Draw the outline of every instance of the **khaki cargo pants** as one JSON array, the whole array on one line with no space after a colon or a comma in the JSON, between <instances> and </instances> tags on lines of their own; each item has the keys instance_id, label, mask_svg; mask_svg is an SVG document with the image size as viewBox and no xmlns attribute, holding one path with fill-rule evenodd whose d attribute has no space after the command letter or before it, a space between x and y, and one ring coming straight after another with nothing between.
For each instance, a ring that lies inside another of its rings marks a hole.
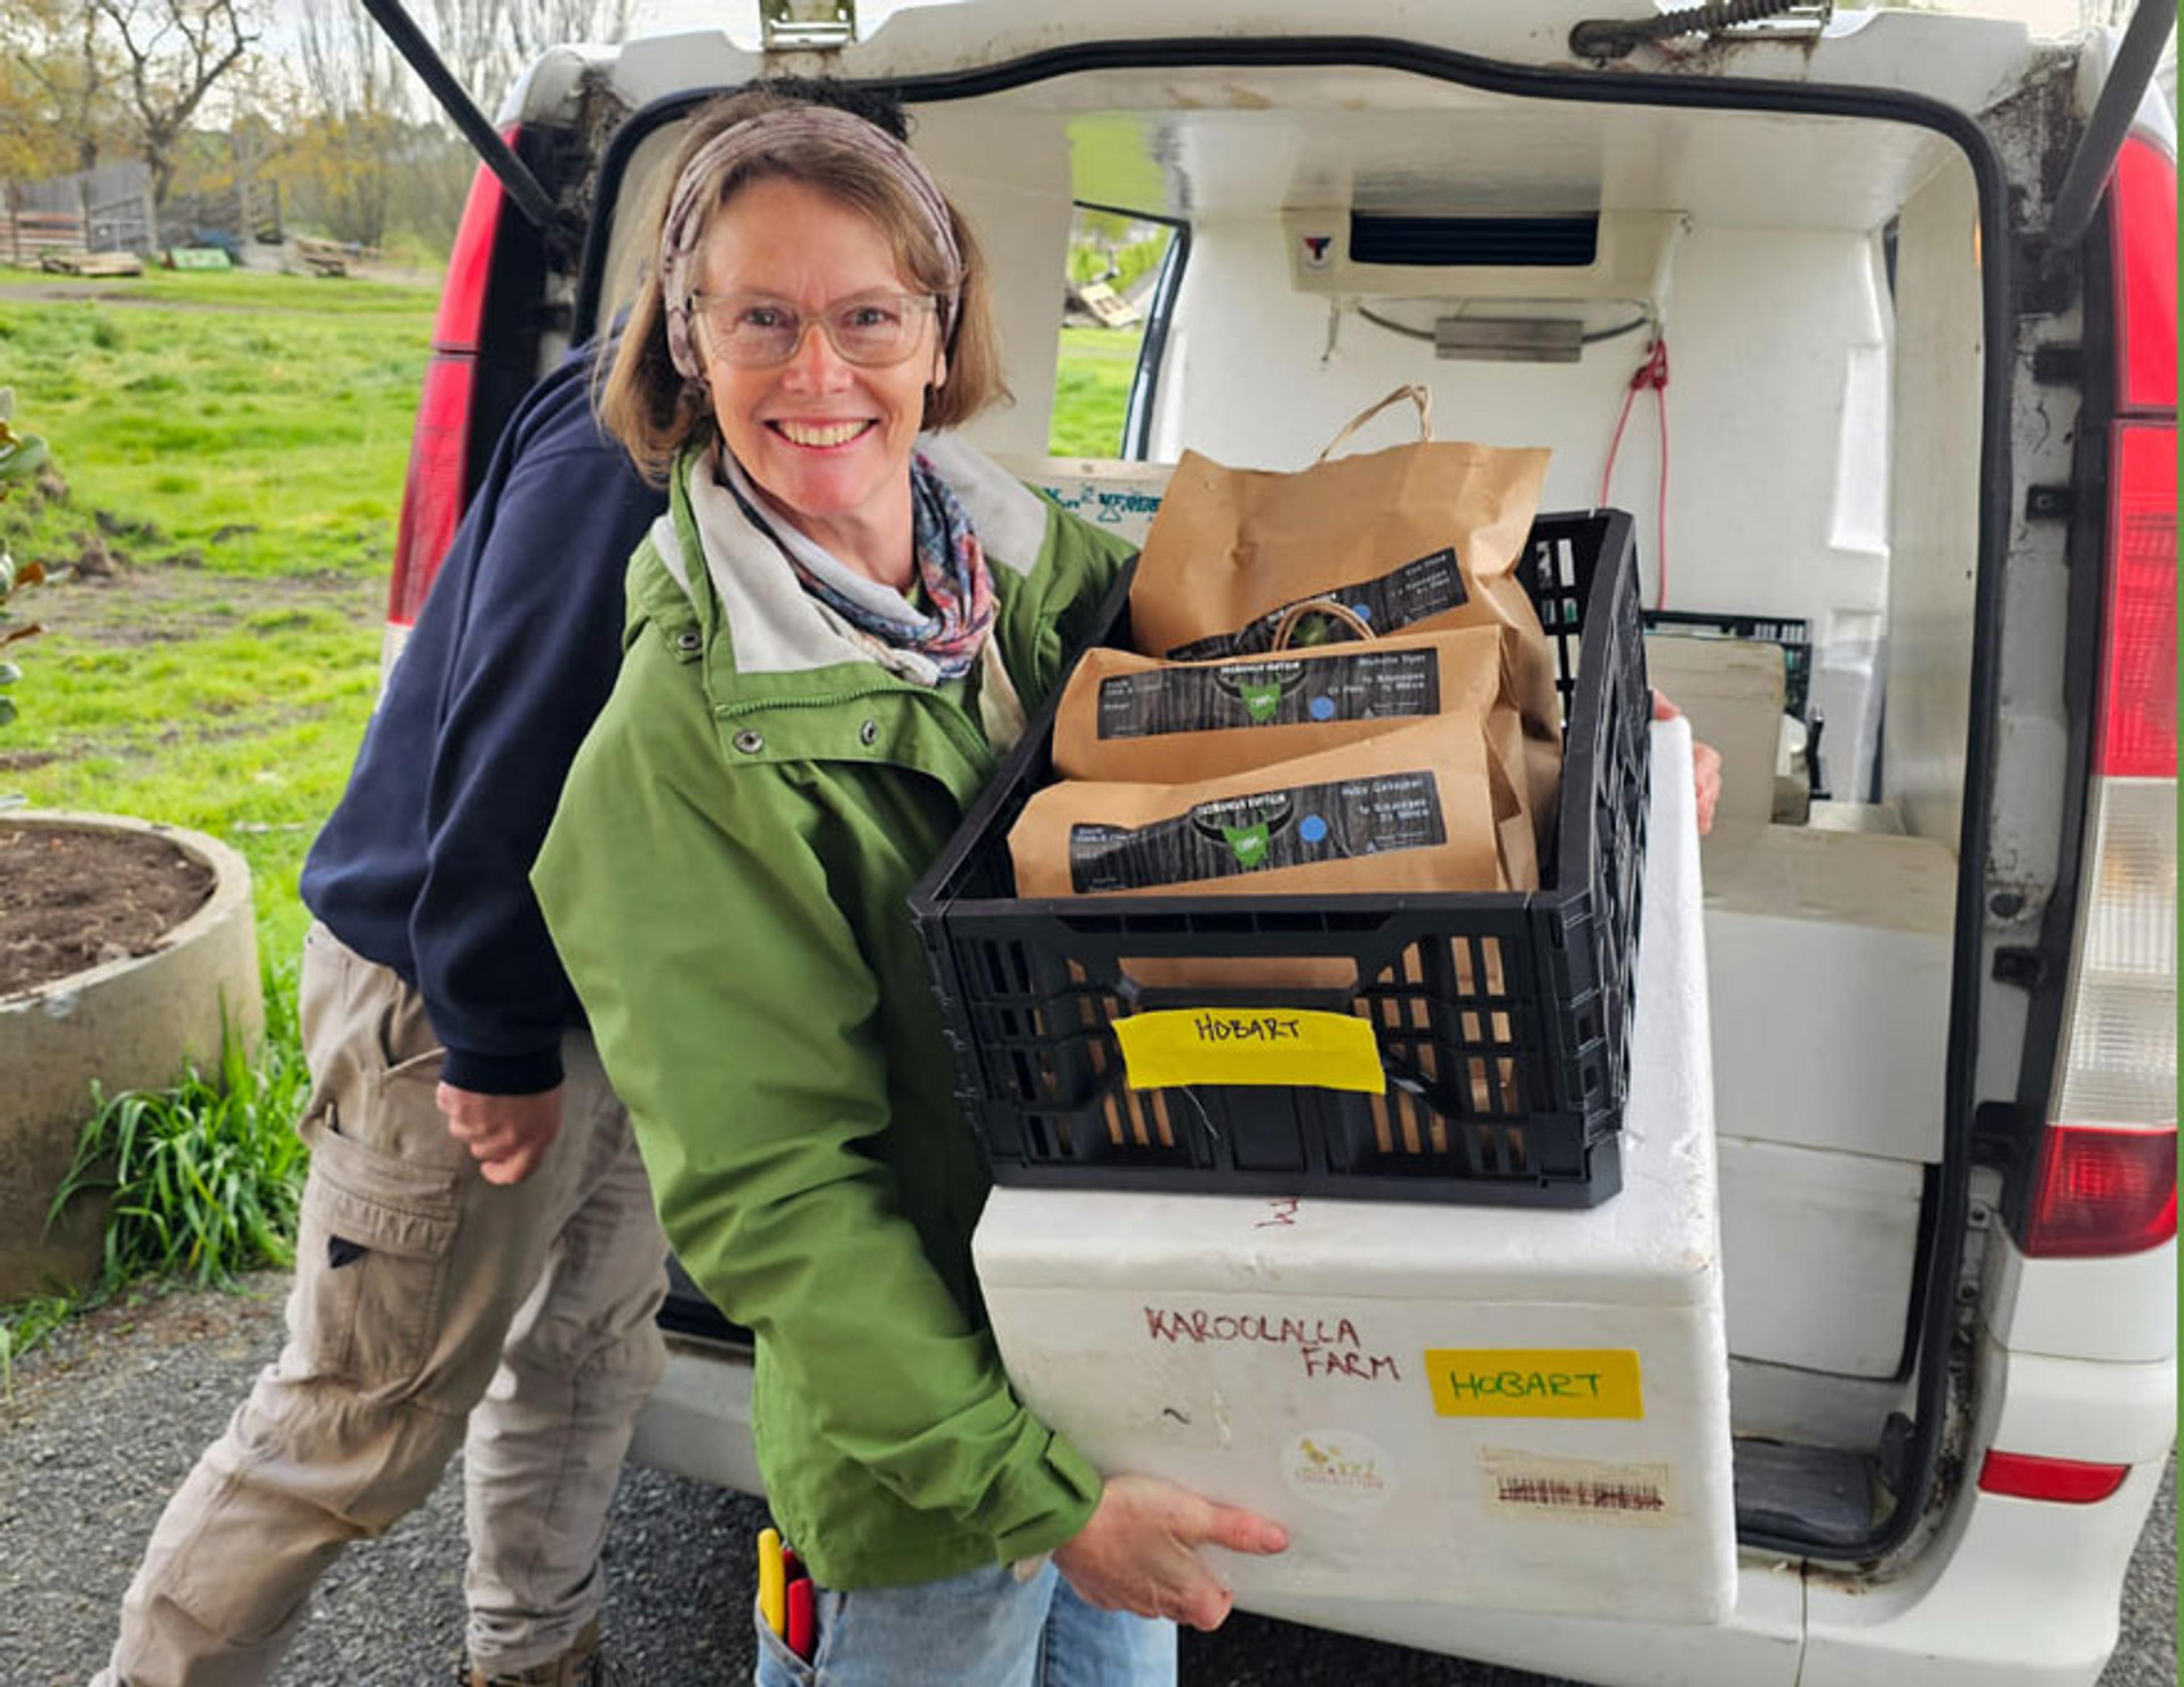
<instances>
[{"instance_id":1,"label":"khaki cargo pants","mask_svg":"<svg viewBox=\"0 0 2184 1687\"><path fill-rule=\"evenodd\" d=\"M299 1621L314 1581L348 1542L378 1535L426 1498L458 1445L464 1445L470 1557L465 1582L471 1658L489 1671L519 1671L565 1651L599 1608L600 1537L636 1411L658 1378L665 1352L653 1318L666 1290L666 1250L628 1123L584 1035L566 1038L562 1125L541 1166L516 1186L490 1185L446 1129L434 1098L442 1057L417 993L316 926L305 941L300 1017L314 1087L301 1129L311 1150L285 1347L168 1505L124 1602L120 1639L96 1687L233 1687L265 1681Z\"/></svg>"}]
</instances>

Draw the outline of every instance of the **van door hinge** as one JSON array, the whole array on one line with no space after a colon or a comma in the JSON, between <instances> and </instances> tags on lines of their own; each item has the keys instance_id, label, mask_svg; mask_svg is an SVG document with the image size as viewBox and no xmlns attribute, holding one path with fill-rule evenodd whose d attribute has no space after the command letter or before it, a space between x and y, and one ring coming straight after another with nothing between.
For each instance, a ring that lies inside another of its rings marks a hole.
<instances>
[{"instance_id":1,"label":"van door hinge","mask_svg":"<svg viewBox=\"0 0 2184 1687\"><path fill-rule=\"evenodd\" d=\"M2034 486L2028 487L2024 514L2027 521L2069 521L2075 513L2075 495L2070 486Z\"/></svg>"},{"instance_id":2,"label":"van door hinge","mask_svg":"<svg viewBox=\"0 0 2184 1687\"><path fill-rule=\"evenodd\" d=\"M2081 346L2070 343L2045 343L2033 348L2031 359L2031 376L2036 383L2049 386L2076 387L2084 381L2085 359Z\"/></svg>"},{"instance_id":3,"label":"van door hinge","mask_svg":"<svg viewBox=\"0 0 2184 1687\"><path fill-rule=\"evenodd\" d=\"M766 51L837 50L856 40L855 0L759 0L763 45Z\"/></svg>"},{"instance_id":4,"label":"van door hinge","mask_svg":"<svg viewBox=\"0 0 2184 1687\"><path fill-rule=\"evenodd\" d=\"M2049 978L2052 964L2048 951L2032 946L2003 946L1994 951L1993 976L1997 982L2033 990L2041 987Z\"/></svg>"}]
</instances>

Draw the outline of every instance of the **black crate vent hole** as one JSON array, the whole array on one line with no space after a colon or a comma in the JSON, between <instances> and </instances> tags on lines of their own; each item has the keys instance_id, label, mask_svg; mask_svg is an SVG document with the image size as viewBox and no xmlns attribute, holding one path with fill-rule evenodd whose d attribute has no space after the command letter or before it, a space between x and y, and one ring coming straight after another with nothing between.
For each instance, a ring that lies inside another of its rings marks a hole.
<instances>
[{"instance_id":1,"label":"black crate vent hole","mask_svg":"<svg viewBox=\"0 0 2184 1687\"><path fill-rule=\"evenodd\" d=\"M1646 683L1632 524L1620 511L1539 517L1524 574L1557 661L1566 735L1561 811L1537 893L1017 900L1006 837L1027 799L1050 778L1050 701L911 899L959 1071L961 1098L999 1182L1052 1185L1588 1205L1620 1187L1617 1137L1625 1093L1645 833L1650 694ZM1388 1084L1384 1095L1316 1088L1204 1084L1140 1091L1128 1086L1112 1023L1136 1011L1201 1006L1332 1011L1370 1022ZM1156 988L1160 962L1295 957L1299 988ZM1127 643L1125 580L1104 610L1095 642Z\"/></svg>"}]
</instances>

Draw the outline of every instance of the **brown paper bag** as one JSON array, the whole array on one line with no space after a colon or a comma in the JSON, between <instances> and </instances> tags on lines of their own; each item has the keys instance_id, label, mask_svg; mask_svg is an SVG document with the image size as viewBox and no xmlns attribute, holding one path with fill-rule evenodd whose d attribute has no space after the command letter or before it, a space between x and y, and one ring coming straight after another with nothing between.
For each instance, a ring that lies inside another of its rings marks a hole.
<instances>
[{"instance_id":1,"label":"brown paper bag","mask_svg":"<svg viewBox=\"0 0 2184 1687\"><path fill-rule=\"evenodd\" d=\"M1510 629L1484 626L1205 663L1172 663L1102 646L1088 651L1073 672L1057 709L1053 739L1054 766L1064 778L1173 784L1212 779L1330 749L1434 718L1467 732L1485 728L1490 787L1503 869L1500 888L1529 890L1539 885L1537 851L1521 720L1507 698L1516 637Z\"/></svg>"},{"instance_id":2,"label":"brown paper bag","mask_svg":"<svg viewBox=\"0 0 2184 1687\"><path fill-rule=\"evenodd\" d=\"M1147 784L1069 781L1034 793L1009 834L1019 895L1029 898L1106 894L1262 895L1355 892L1492 890L1502 888L1502 844L1484 720L1435 719L1268 767L1191 783ZM1273 956L1128 961L1125 968L1143 984L1340 988L1355 984L1355 966L1346 960Z\"/></svg>"},{"instance_id":3,"label":"brown paper bag","mask_svg":"<svg viewBox=\"0 0 2184 1687\"><path fill-rule=\"evenodd\" d=\"M1457 716L1475 727L1495 706L1502 688L1502 636L1495 628L1478 627L1205 662L1178 663L1107 648L1094 648L1077 665L1057 708L1052 754L1057 773L1067 778L1173 783L1217 777L1332 749L1429 719Z\"/></svg>"},{"instance_id":4,"label":"brown paper bag","mask_svg":"<svg viewBox=\"0 0 2184 1687\"><path fill-rule=\"evenodd\" d=\"M1530 805L1541 837L1551 825L1559 771L1559 711L1553 659L1519 573L1548 459L1547 451L1432 441L1429 394L1416 386L1399 389L1351 421L1310 467L1293 474L1229 468L1187 451L1170 480L1141 554L1129 600L1134 642L1140 652L1173 660L1203 660L1268 651L1284 615L1308 599L1329 598L1360 615L1380 635L1489 625L1510 628L1517 638L1512 693L1527 739ZM1418 407L1419 442L1354 457L1331 458L1353 431L1385 406L1407 397ZM1299 646L1341 640L1346 630L1331 617L1306 618L1293 641Z\"/></svg>"}]
</instances>

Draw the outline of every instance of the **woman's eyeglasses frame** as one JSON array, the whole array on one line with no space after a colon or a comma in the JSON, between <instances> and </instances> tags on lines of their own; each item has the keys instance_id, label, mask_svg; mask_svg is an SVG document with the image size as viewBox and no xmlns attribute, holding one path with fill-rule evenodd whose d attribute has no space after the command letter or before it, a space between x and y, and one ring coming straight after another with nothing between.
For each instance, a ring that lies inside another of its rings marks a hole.
<instances>
[{"instance_id":1,"label":"woman's eyeglasses frame","mask_svg":"<svg viewBox=\"0 0 2184 1687\"><path fill-rule=\"evenodd\" d=\"M755 292L690 293L687 305L692 318L708 323L707 346L726 363L741 369L767 369L784 366L799 356L811 327L817 324L837 356L851 365L867 368L892 367L915 356L924 337L912 325L904 335L900 348L872 355L845 344L835 318L841 313L862 306L877 304L897 308L904 316L930 315L938 321L941 304L937 295L882 289L848 295L810 313L777 296ZM717 307L728 304L744 307L761 306L781 310L794 319L794 334L779 354L755 354L747 348L739 354L729 342L729 333L716 326Z\"/></svg>"}]
</instances>

